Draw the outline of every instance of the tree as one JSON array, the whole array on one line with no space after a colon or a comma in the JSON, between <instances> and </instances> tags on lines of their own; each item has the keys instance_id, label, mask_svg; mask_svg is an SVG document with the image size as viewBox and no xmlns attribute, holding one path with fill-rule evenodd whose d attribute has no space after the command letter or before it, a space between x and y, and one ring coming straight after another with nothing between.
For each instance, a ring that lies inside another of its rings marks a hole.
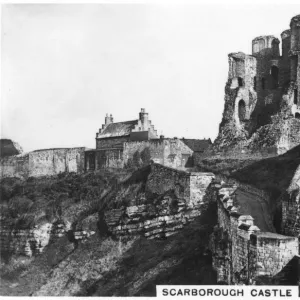
<instances>
[{"instance_id":1,"label":"tree","mask_svg":"<svg viewBox=\"0 0 300 300\"><path fill-rule=\"evenodd\" d=\"M141 156L140 152L138 151L136 151L133 155L133 163L134 167L140 167L142 163Z\"/></svg>"},{"instance_id":2,"label":"tree","mask_svg":"<svg viewBox=\"0 0 300 300\"><path fill-rule=\"evenodd\" d=\"M149 147L146 147L141 153L141 159L142 161L144 166L150 164L151 158L150 150Z\"/></svg>"}]
</instances>

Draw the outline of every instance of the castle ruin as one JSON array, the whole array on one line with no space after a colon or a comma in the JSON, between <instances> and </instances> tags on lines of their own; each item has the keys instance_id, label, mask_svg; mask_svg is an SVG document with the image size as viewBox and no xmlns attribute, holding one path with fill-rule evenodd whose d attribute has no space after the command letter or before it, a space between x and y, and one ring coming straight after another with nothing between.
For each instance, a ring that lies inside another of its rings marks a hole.
<instances>
[{"instance_id":1,"label":"castle ruin","mask_svg":"<svg viewBox=\"0 0 300 300\"><path fill-rule=\"evenodd\" d=\"M230 150L231 154L238 155L245 153L255 153L259 152L265 155L275 155L283 153L300 143L300 71L299 63L300 47L300 14L291 19L289 30L283 31L281 35L282 43L282 54L280 55L279 46L280 42L276 37L269 35L256 37L252 42L252 54L250 55L239 52L229 54L229 67L228 78L225 89L225 103L222 121L220 125L218 136L214 144L214 150L226 154Z\"/></svg>"}]
</instances>

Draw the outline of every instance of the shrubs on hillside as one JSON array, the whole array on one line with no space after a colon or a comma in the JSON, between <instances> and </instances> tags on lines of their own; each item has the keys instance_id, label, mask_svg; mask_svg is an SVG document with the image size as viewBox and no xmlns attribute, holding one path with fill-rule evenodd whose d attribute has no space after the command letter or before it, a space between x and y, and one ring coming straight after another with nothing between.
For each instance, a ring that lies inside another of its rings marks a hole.
<instances>
[{"instance_id":1,"label":"shrubs on hillside","mask_svg":"<svg viewBox=\"0 0 300 300\"><path fill-rule=\"evenodd\" d=\"M1 215L5 221L11 223L15 229L27 229L41 222L64 219L73 220L98 211L101 207L105 193L112 187L118 185L118 173L103 171L104 172L80 174L61 174L58 176L52 176L37 178L31 178L25 181L15 178L6 178L1 181Z\"/></svg>"},{"instance_id":2,"label":"shrubs on hillside","mask_svg":"<svg viewBox=\"0 0 300 300\"><path fill-rule=\"evenodd\" d=\"M28 213L31 209L34 203L34 202L25 196L15 196L9 200L8 205L9 212L13 218L17 217L20 215Z\"/></svg>"}]
</instances>

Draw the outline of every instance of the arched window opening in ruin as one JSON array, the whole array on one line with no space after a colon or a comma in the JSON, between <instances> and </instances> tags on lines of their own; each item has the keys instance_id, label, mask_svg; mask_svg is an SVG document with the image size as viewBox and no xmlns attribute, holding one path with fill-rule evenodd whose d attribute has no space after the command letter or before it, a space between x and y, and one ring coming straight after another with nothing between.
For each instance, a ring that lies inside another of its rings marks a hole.
<instances>
[{"instance_id":1,"label":"arched window opening in ruin","mask_svg":"<svg viewBox=\"0 0 300 300\"><path fill-rule=\"evenodd\" d=\"M255 77L254 75L254 89L256 92L257 84L256 75Z\"/></svg>"},{"instance_id":2,"label":"arched window opening in ruin","mask_svg":"<svg viewBox=\"0 0 300 300\"><path fill-rule=\"evenodd\" d=\"M244 85L243 83L243 79L240 77L238 77L238 86L240 87Z\"/></svg>"},{"instance_id":3,"label":"arched window opening in ruin","mask_svg":"<svg viewBox=\"0 0 300 300\"><path fill-rule=\"evenodd\" d=\"M276 89L277 88L279 84L278 80L279 76L279 70L277 66L272 66L271 69L271 74L273 82L272 87L274 89Z\"/></svg>"},{"instance_id":4,"label":"arched window opening in ruin","mask_svg":"<svg viewBox=\"0 0 300 300\"><path fill-rule=\"evenodd\" d=\"M294 91L294 104L296 104L297 106L298 102L298 91L296 88Z\"/></svg>"},{"instance_id":5,"label":"arched window opening in ruin","mask_svg":"<svg viewBox=\"0 0 300 300\"><path fill-rule=\"evenodd\" d=\"M300 113L295 113L295 118L300 119Z\"/></svg>"},{"instance_id":6,"label":"arched window opening in ruin","mask_svg":"<svg viewBox=\"0 0 300 300\"><path fill-rule=\"evenodd\" d=\"M240 121L244 121L246 116L246 105L244 101L245 100L240 100L238 106L238 113L239 119Z\"/></svg>"},{"instance_id":7,"label":"arched window opening in ruin","mask_svg":"<svg viewBox=\"0 0 300 300\"><path fill-rule=\"evenodd\" d=\"M261 84L263 91L265 88L265 78L262 78L261 80Z\"/></svg>"}]
</instances>

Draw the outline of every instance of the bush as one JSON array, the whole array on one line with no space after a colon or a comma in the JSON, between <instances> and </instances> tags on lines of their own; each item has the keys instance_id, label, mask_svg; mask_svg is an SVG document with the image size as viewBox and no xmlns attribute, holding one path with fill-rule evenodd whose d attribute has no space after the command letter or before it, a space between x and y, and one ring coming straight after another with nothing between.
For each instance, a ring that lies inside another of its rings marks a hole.
<instances>
[{"instance_id":1,"label":"bush","mask_svg":"<svg viewBox=\"0 0 300 300\"><path fill-rule=\"evenodd\" d=\"M126 170L127 169L131 169L134 168L134 163L132 158L129 158L126 164L125 165Z\"/></svg>"},{"instance_id":2,"label":"bush","mask_svg":"<svg viewBox=\"0 0 300 300\"><path fill-rule=\"evenodd\" d=\"M141 159L144 166L150 164L151 158L150 150L149 147L146 147L141 153Z\"/></svg>"},{"instance_id":3,"label":"bush","mask_svg":"<svg viewBox=\"0 0 300 300\"><path fill-rule=\"evenodd\" d=\"M142 162L141 157L141 155L139 151L136 151L133 156L133 163L134 167L138 167L137 168L141 166Z\"/></svg>"},{"instance_id":4,"label":"bush","mask_svg":"<svg viewBox=\"0 0 300 300\"><path fill-rule=\"evenodd\" d=\"M18 215L22 215L27 213L31 210L34 203L34 202L29 199L29 198L22 196L16 196L9 200L8 206L9 212L10 213L12 217L17 217Z\"/></svg>"}]
</instances>

